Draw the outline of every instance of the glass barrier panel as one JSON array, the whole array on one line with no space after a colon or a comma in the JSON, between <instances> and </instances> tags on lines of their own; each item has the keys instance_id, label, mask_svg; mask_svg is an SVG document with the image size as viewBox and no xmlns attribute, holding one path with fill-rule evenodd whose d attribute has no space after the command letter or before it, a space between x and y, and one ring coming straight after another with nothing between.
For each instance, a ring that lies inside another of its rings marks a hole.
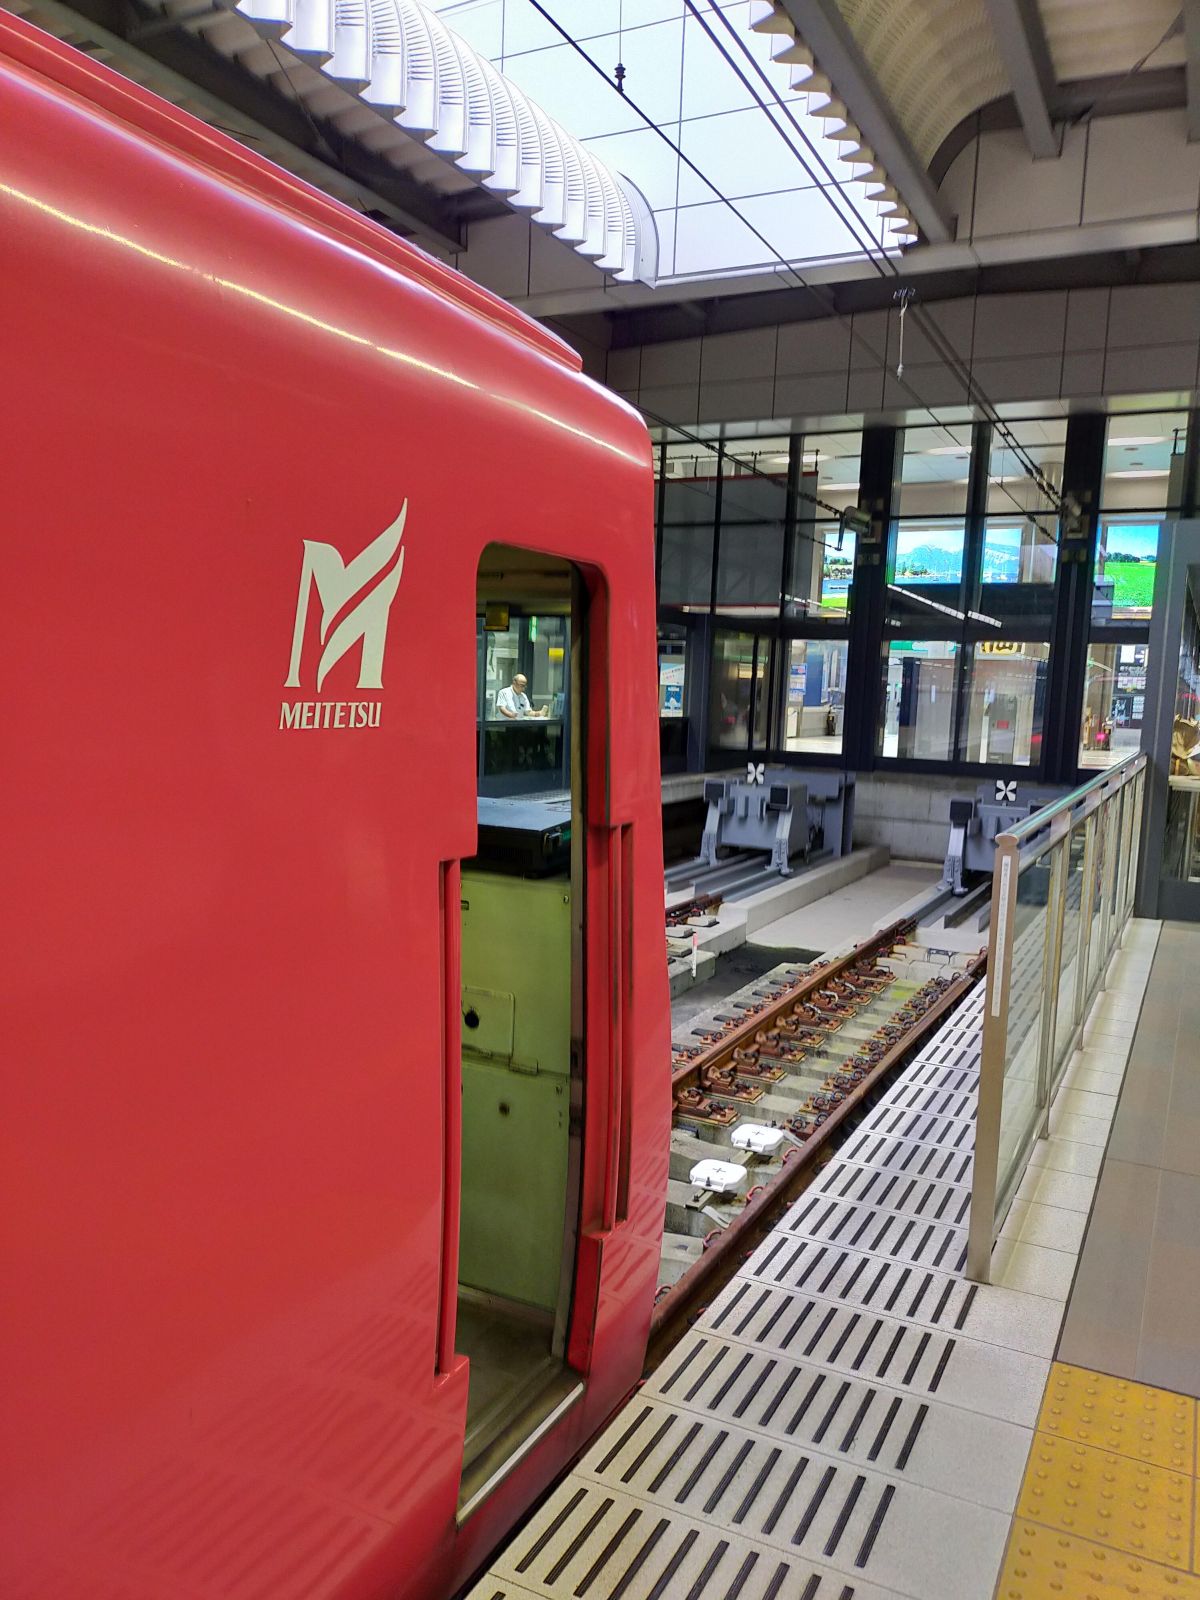
<instances>
[{"instance_id":1,"label":"glass barrier panel","mask_svg":"<svg viewBox=\"0 0 1200 1600\"><path fill-rule=\"evenodd\" d=\"M996 1201L997 1219L1001 1218L1025 1165L1025 1156L1040 1124L1039 1065L1042 1011L1046 996L1044 971L1052 873L1051 852L1019 872L1011 937L1011 960L1009 980L1007 1032L998 1154Z\"/></svg>"},{"instance_id":2,"label":"glass barrier panel","mask_svg":"<svg viewBox=\"0 0 1200 1600\"><path fill-rule=\"evenodd\" d=\"M1107 842L1101 883L1102 957L1097 976L1097 984L1102 984L1114 946L1117 923L1114 911L1115 888L1120 830L1120 790L1102 807L1105 818Z\"/></svg>"},{"instance_id":3,"label":"glass barrier panel","mask_svg":"<svg viewBox=\"0 0 1200 1600\"><path fill-rule=\"evenodd\" d=\"M1090 878L1086 886L1089 925L1086 1005L1090 1003L1104 968L1103 941L1103 886L1109 854L1108 831L1109 807L1101 807L1093 816L1093 849Z\"/></svg>"},{"instance_id":4,"label":"glass barrier panel","mask_svg":"<svg viewBox=\"0 0 1200 1600\"><path fill-rule=\"evenodd\" d=\"M1037 1138L1048 1129L1050 1108L1091 1002L1102 983L1133 906L1146 767L1144 754L1124 765L1118 774L1093 780L998 838L994 881L966 1271L974 1281L989 1282L992 1250Z\"/></svg>"},{"instance_id":5,"label":"glass barrier panel","mask_svg":"<svg viewBox=\"0 0 1200 1600\"><path fill-rule=\"evenodd\" d=\"M1131 823L1134 800L1133 785L1126 784L1120 792L1115 803L1119 806L1116 830L1117 841L1116 864L1111 901L1111 912L1114 922L1114 937L1110 942L1115 943L1121 922L1126 901L1126 886L1131 855Z\"/></svg>"},{"instance_id":6,"label":"glass barrier panel","mask_svg":"<svg viewBox=\"0 0 1200 1600\"><path fill-rule=\"evenodd\" d=\"M1066 852L1057 1007L1052 1054L1054 1083L1058 1081L1071 1053L1070 1049L1078 1019L1078 1001L1085 986L1080 983L1082 918L1081 913L1087 830L1085 825L1073 829L1063 844Z\"/></svg>"}]
</instances>

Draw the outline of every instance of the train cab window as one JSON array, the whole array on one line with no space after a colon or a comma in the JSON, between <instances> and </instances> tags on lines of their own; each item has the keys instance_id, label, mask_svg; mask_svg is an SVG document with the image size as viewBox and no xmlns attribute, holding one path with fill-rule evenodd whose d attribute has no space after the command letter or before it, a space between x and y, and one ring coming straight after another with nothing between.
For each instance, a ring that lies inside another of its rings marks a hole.
<instances>
[{"instance_id":1,"label":"train cab window","mask_svg":"<svg viewBox=\"0 0 1200 1600\"><path fill-rule=\"evenodd\" d=\"M567 687L571 619L550 609L552 600L532 595L524 604L496 602L477 615L477 764L480 795L496 797L570 789Z\"/></svg>"},{"instance_id":2,"label":"train cab window","mask_svg":"<svg viewBox=\"0 0 1200 1600\"><path fill-rule=\"evenodd\" d=\"M463 865L461 883L462 1126L458 1297L455 1348L470 1361L467 1428L460 1515L466 1514L581 1385L565 1361L577 1224L581 1086L582 999L573 975L582 971L582 849L580 768L582 740L570 738L578 725L585 639L581 618L582 583L568 562L492 545L480 563L477 599L477 704L481 729L477 856Z\"/></svg>"}]
</instances>

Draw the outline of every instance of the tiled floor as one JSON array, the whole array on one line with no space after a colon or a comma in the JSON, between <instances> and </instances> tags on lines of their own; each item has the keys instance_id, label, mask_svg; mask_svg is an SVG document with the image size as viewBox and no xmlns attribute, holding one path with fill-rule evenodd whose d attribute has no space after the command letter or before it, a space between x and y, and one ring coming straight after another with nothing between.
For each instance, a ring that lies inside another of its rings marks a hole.
<instances>
[{"instance_id":1,"label":"tiled floor","mask_svg":"<svg viewBox=\"0 0 1200 1600\"><path fill-rule=\"evenodd\" d=\"M1050 1373L998 1587L996 1600L1068 1600L1072 1597L1136 1596L1143 1600L1200 1600L1196 1522L1196 1401L1190 1397L1055 1362Z\"/></svg>"},{"instance_id":2,"label":"tiled floor","mask_svg":"<svg viewBox=\"0 0 1200 1600\"><path fill-rule=\"evenodd\" d=\"M831 951L870 935L875 928L916 897L932 888L940 880L941 868L925 863L896 861L845 887L835 894L782 917L758 930L753 936L757 944Z\"/></svg>"},{"instance_id":3,"label":"tiled floor","mask_svg":"<svg viewBox=\"0 0 1200 1600\"><path fill-rule=\"evenodd\" d=\"M1175 1074L1183 1072L1188 944L1170 939L1161 969L1155 963L1158 923L1131 922L1050 1118L1050 1138L1038 1141L993 1255L990 1284L964 1279L983 993L978 988L905 1071L492 1568L472 1600L903 1600L1109 1600L1198 1600L1194 1385L1158 1380L1185 1395L1138 1394L1124 1377L1109 1385L1094 1358L1054 1354L1081 1250L1114 1237L1086 1317L1142 1359L1143 1308L1172 1267L1193 1273L1179 1313L1191 1318L1200 1272L1181 1258L1200 1249L1200 1219L1177 1180L1200 1177L1124 1156L1103 1162L1110 1133L1140 1068L1123 1077L1152 969L1171 988L1174 1025L1157 986L1146 1000L1160 1038L1152 1071L1171 1072L1164 1115L1176 1104ZM1163 1311L1151 1325L1159 1347L1182 1336ZM1136 1135L1162 1152L1141 1109Z\"/></svg>"},{"instance_id":4,"label":"tiled floor","mask_svg":"<svg viewBox=\"0 0 1200 1600\"><path fill-rule=\"evenodd\" d=\"M1119 1085L1121 1055L1131 1043L1128 1064L1058 1351L1061 1360L1185 1393L1200 1394L1200 983L1200 927L1168 923L1162 927L1141 1012L1111 984L1085 1034L1086 1082L1075 1072L1077 1092L1109 1094Z\"/></svg>"}]
</instances>

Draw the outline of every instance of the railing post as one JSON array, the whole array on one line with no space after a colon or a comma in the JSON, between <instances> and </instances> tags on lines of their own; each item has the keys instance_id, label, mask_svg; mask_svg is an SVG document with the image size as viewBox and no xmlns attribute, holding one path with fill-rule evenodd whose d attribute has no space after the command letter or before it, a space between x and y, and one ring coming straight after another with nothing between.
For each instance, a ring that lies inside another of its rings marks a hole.
<instances>
[{"instance_id":1,"label":"railing post","mask_svg":"<svg viewBox=\"0 0 1200 1600\"><path fill-rule=\"evenodd\" d=\"M989 1281L994 1233L1012 959L1019 863L1017 842L1010 834L1000 834L996 841L997 853L994 867L990 948L984 1017L966 1275L979 1283Z\"/></svg>"},{"instance_id":2,"label":"railing post","mask_svg":"<svg viewBox=\"0 0 1200 1600\"><path fill-rule=\"evenodd\" d=\"M1090 959L1093 915L1095 896L1093 878L1095 873L1097 812L1086 819L1084 860L1081 881L1079 966L1074 998L1073 1027L1080 1027L1091 1005Z\"/></svg>"},{"instance_id":3,"label":"railing post","mask_svg":"<svg viewBox=\"0 0 1200 1600\"><path fill-rule=\"evenodd\" d=\"M1058 990L1062 961L1062 940L1067 872L1069 864L1070 828L1068 821L1060 842L1053 847L1052 876L1048 897L1044 955L1041 1030L1039 1045L1039 1102L1042 1112L1040 1138L1049 1136L1049 1109L1056 1085L1054 1052L1056 1033Z\"/></svg>"}]
</instances>

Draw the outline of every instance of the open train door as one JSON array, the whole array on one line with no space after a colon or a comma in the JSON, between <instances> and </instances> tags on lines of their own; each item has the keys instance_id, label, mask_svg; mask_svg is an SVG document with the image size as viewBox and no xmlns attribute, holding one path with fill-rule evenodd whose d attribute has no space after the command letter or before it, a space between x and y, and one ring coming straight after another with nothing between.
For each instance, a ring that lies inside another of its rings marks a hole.
<instances>
[{"instance_id":1,"label":"open train door","mask_svg":"<svg viewBox=\"0 0 1200 1600\"><path fill-rule=\"evenodd\" d=\"M458 1128L448 1119L446 1247L442 1333L447 1349L470 1364L459 1519L465 1521L582 1396L599 1281L599 1254L579 1248L588 1220L616 1222L622 1184L622 1096L608 1035L619 1014L623 956L608 902L621 883L621 830L589 828L589 802L605 760L604 699L598 695L597 613L603 613L603 586L563 559L504 545L488 545L479 564L476 601L478 851L457 876L460 969L458 1014L447 1018L448 1032L457 1030L461 1072ZM601 1151L594 1182L585 1181L585 1117L595 1119ZM595 1188L598 1204L583 1206L584 1190ZM604 1018L587 1016L602 996Z\"/></svg>"}]
</instances>

